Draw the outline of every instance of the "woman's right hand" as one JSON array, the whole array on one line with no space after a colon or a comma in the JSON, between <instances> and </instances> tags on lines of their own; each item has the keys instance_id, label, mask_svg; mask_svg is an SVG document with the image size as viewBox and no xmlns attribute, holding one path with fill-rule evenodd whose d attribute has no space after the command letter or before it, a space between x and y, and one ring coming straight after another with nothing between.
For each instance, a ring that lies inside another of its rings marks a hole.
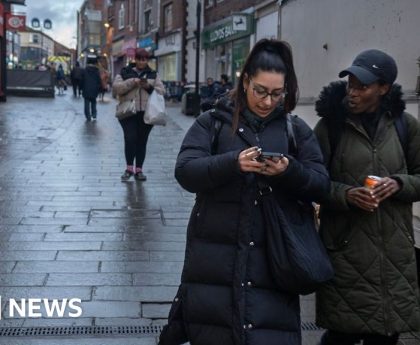
<instances>
[{"instance_id":1,"label":"woman's right hand","mask_svg":"<svg viewBox=\"0 0 420 345\"><path fill-rule=\"evenodd\" d=\"M255 146L244 150L240 152L238 159L238 163L241 171L244 172L253 172L260 173L266 166L267 165L263 162L258 162L256 159L260 154L259 150L258 152L258 147Z\"/></svg>"},{"instance_id":2,"label":"woman's right hand","mask_svg":"<svg viewBox=\"0 0 420 345\"><path fill-rule=\"evenodd\" d=\"M372 194L372 191L364 187L355 187L347 190L346 194L346 198L349 204L353 205L366 211L370 212L374 212L377 208L379 203Z\"/></svg>"}]
</instances>

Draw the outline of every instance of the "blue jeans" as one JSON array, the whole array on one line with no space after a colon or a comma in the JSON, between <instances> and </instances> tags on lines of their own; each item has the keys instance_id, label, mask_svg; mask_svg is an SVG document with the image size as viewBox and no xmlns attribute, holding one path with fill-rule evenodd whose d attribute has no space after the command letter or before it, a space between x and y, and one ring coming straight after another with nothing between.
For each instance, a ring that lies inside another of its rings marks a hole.
<instances>
[{"instance_id":1,"label":"blue jeans","mask_svg":"<svg viewBox=\"0 0 420 345\"><path fill-rule=\"evenodd\" d=\"M87 119L90 119L91 117L96 118L97 114L96 103L96 98L89 98L85 97L84 100L84 112Z\"/></svg>"}]
</instances>

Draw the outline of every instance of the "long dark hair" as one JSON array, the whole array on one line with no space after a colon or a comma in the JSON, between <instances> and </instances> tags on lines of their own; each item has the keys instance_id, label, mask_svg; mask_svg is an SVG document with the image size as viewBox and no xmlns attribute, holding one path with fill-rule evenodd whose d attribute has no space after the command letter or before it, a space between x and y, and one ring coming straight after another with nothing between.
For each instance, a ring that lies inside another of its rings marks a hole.
<instances>
[{"instance_id":1,"label":"long dark hair","mask_svg":"<svg viewBox=\"0 0 420 345\"><path fill-rule=\"evenodd\" d=\"M285 74L285 85L287 94L284 101L283 108L286 113L291 112L296 106L299 92L296 75L294 69L292 53L290 45L286 42L273 39L260 39L255 45L249 54L242 69L237 85L231 96L235 104L235 110L233 116L233 129L235 132L238 125L240 115L247 105L247 100L245 91L243 86L245 77L251 78L261 71L270 72L277 72Z\"/></svg>"}]
</instances>

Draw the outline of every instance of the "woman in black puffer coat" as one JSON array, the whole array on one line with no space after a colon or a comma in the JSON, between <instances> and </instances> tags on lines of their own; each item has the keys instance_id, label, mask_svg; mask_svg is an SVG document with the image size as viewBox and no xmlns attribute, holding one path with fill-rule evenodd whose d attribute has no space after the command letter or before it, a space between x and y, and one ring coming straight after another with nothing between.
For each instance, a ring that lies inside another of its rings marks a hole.
<instances>
[{"instance_id":1,"label":"woman in black puffer coat","mask_svg":"<svg viewBox=\"0 0 420 345\"><path fill-rule=\"evenodd\" d=\"M310 128L300 118L292 117L297 150L292 157L287 134L287 113L295 108L297 95L297 84L290 48L283 42L272 40L263 40L258 42L249 55L242 72L237 89L231 98L220 101L216 108L201 115L187 133L177 160L175 175L180 184L187 190L198 195L193 209L188 228L186 253L181 285L170 312L168 325L164 329L160 338L160 345L181 344L188 341L193 345L225 345L236 344L261 345L301 345L299 295L282 292L275 285L266 258L266 233L257 184L257 176L268 183L290 222L299 221L302 201L307 203L323 196L329 190L329 179L323 164L319 146ZM258 161L259 152L257 146L267 151L284 153L284 158Z\"/></svg>"}]
</instances>

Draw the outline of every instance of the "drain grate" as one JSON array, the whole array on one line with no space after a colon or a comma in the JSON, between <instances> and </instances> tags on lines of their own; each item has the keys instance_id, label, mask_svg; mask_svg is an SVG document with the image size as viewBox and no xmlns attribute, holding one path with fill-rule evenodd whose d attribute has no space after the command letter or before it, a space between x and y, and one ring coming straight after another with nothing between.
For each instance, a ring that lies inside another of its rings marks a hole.
<instances>
[{"instance_id":1,"label":"drain grate","mask_svg":"<svg viewBox=\"0 0 420 345\"><path fill-rule=\"evenodd\" d=\"M161 333L163 326L159 325L155 325L151 326L80 326L58 327L23 327L19 328L9 327L0 327L0 337L18 337L51 336L75 336L84 335L88 336L119 335L119 336L124 335L128 336L132 335L157 336ZM317 331L322 330L312 322L302 322L301 327L302 331Z\"/></svg>"},{"instance_id":2,"label":"drain grate","mask_svg":"<svg viewBox=\"0 0 420 345\"><path fill-rule=\"evenodd\" d=\"M0 337L10 337L33 336L64 336L87 335L135 335L154 336L159 335L162 330L163 326L157 325L152 326L81 326L59 327L28 327L26 328L0 327Z\"/></svg>"}]
</instances>

